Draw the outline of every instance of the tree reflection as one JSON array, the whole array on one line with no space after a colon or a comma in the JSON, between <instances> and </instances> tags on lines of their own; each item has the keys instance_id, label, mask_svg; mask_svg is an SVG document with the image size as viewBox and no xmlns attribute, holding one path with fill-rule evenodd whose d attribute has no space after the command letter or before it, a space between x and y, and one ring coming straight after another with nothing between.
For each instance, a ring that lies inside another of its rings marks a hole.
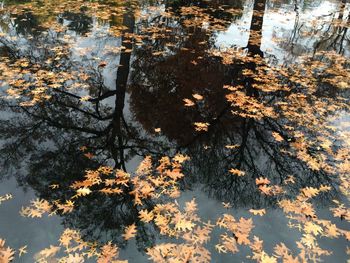
<instances>
[{"instance_id":1,"label":"tree reflection","mask_svg":"<svg viewBox=\"0 0 350 263\"><path fill-rule=\"evenodd\" d=\"M261 119L249 118L231 115L231 108L225 97L226 92L223 86L228 85L241 87L244 94L262 102L267 102L272 105L288 94L283 92L272 95L259 89L264 83L255 78L265 73L261 69L264 64L261 48L262 30L266 1L255 1L253 15L251 20L250 35L246 49L249 57L243 62L235 59L230 63L222 63L220 59L205 52L210 47L198 44L194 50L192 43L206 43L210 45L202 31L195 32L181 45L186 48L173 55L164 56L160 59L152 56L152 52L139 51L138 55L133 65L134 71L130 88L131 98L131 106L135 114L136 119L141 122L144 128L150 132L155 127L160 127L163 133L169 140L174 141L178 150L182 150L192 156L191 166L189 170L189 175L196 175L194 180L205 184L206 189L221 200L227 200L238 206L243 205L265 206L275 204L274 198L266 198L256 190L255 179L262 177L267 177L275 183L281 184L291 175L297 176L298 180L296 184L291 187L291 194L301 188L311 184L317 186L326 183L333 184L326 173L312 170L300 160L280 153L287 146L270 139L272 132L280 134L288 140L288 133L285 129L285 119L275 119L271 116L265 116ZM187 109L183 105L183 98L190 98L197 93L203 95L205 99L192 108ZM197 121L210 123L208 132L202 133L195 132L192 124ZM244 177L238 177L227 173L231 168L238 169L247 173ZM238 146L231 149L225 147L231 145Z\"/></svg>"},{"instance_id":2,"label":"tree reflection","mask_svg":"<svg viewBox=\"0 0 350 263\"><path fill-rule=\"evenodd\" d=\"M19 184L32 187L37 193L39 197L51 202L68 200L75 192L69 187L76 181L82 180L86 169L96 169L103 164L108 164L126 170L125 163L131 159L135 154L125 156L125 151L131 150L126 146L127 140L123 112L126 86L130 67L129 63L131 54L128 50L120 55L120 66L116 73L116 90L109 90L103 82L101 69L105 66L103 65L85 70L93 76L87 80L91 88L90 93L97 96L84 102L78 94L60 89L54 90L50 101L44 101L32 107L23 107L3 99L1 109L6 112L10 110L17 113L15 118L2 120L1 131L1 137L6 141L1 150L3 165L10 168L14 165L22 168L23 174L18 175ZM109 196L101 194L76 201L77 208L71 213L64 215L65 226L81 229L82 235L89 240L110 240L121 245L126 244L122 237L125 226L139 221L138 216L139 209L133 205L132 196L126 193L120 196ZM48 64L48 69L53 71L70 70L75 71L79 66L70 60L71 53L65 51L68 45L59 39L59 35L46 37L44 52L37 50L33 47L29 52L17 49L9 43L7 47L16 53L16 57L28 57L31 63L45 62L55 55L52 46L62 46L59 62L54 61ZM138 243L140 249L152 244L153 234L142 223L138 223L139 230ZM122 21L125 28L121 41L126 41L128 33L132 33L135 21L132 8L124 16ZM82 16L74 16L76 23L68 27L83 34L81 25L92 19ZM102 102L111 96L115 97L115 104L109 105ZM94 154L97 158L92 158L81 150L82 146L86 147L89 154ZM57 191L51 190L50 185L59 183L60 187ZM41 55L36 57L30 55L37 52ZM124 45L130 50L132 43ZM144 207L152 206L150 201ZM68 19L66 13L62 16Z\"/></svg>"},{"instance_id":3,"label":"tree reflection","mask_svg":"<svg viewBox=\"0 0 350 263\"><path fill-rule=\"evenodd\" d=\"M93 19L87 15L83 13L79 13L79 14L68 12L64 12L60 18L59 19L61 23L62 23L66 22L64 20L68 21L68 29L72 30L78 33L83 35L87 33L91 30Z\"/></svg>"},{"instance_id":4,"label":"tree reflection","mask_svg":"<svg viewBox=\"0 0 350 263\"><path fill-rule=\"evenodd\" d=\"M170 33L163 38L153 39L154 31L143 33L142 25L136 24L134 7L128 6L122 20L123 31L120 39L125 49L120 55L114 90L107 87L104 81L103 71L107 64L103 61L92 67L73 61L70 47L59 38L60 34L41 39L47 44L43 51L37 50L37 56L17 49L8 43L3 43L18 57L27 57L31 65L46 63L44 69L61 75L63 70L77 73L77 79L88 84L88 97L64 88L52 88L49 100L40 102L30 107L20 106L6 100L1 100L1 110L13 118L1 120L0 134L4 141L1 151L3 165L24 167L18 179L21 184L28 185L37 191L39 197L52 201L69 199L73 194L72 183L83 179L85 170L96 169L102 164L125 170L135 158L148 155L159 157L180 152L190 155L193 159L187 168L188 178L184 180L183 187L189 187L198 183L204 185L204 189L222 201L229 201L238 206L274 206L277 198L263 196L257 189L255 180L260 177L268 177L273 183L282 184L292 174L297 181L289 186L290 195L295 195L303 186L335 185L327 173L310 169L302 160L282 153L290 145L278 142L271 137L272 132L278 133L286 142L291 140L286 129L287 120L265 116L258 118L231 113L242 109L227 101L228 90L224 86L240 87L242 96L248 96L269 105L283 101L289 91L269 93L256 87L265 83L256 79L257 74L263 78L269 75L260 68L269 67L263 59L264 55L261 49L263 24L266 5L266 0L255 0L246 49L247 56L244 63L234 57L228 62L208 51L214 47L215 32L195 25L187 25L194 15L181 13L181 7L193 6L206 8L210 16L209 22L226 28L238 16L217 7L223 4L237 8L231 1L178 1L167 6L172 9L173 17L159 17L159 27ZM94 194L78 201L72 213L62 215L66 225L81 229L84 236L92 240L105 238L116 243L123 243L121 236L124 227L138 221L138 244L141 249L153 242L153 234L138 219L139 208L133 205L131 195L109 196ZM65 13L60 16L70 21L68 28L83 35L91 29L92 18L84 14ZM191 98L194 93L205 97L192 108L185 108L183 99ZM193 122L206 122L210 124L207 132L195 132ZM144 37L142 46L134 47L132 41L135 31ZM245 176L239 177L228 173L231 168L245 171ZM59 61L55 60L54 46L61 46ZM53 192L49 186L57 183L61 186ZM153 130L161 127L162 136L158 136ZM29 32L18 22L18 28L23 27L18 33ZM86 75L79 75L79 70L83 65ZM47 76L47 85L53 85ZM290 85L298 86L296 82L290 81ZM153 207L151 201L144 207ZM66 85L74 85L73 81ZM130 96L130 106L127 100ZM284 81L283 76L279 80Z\"/></svg>"}]
</instances>

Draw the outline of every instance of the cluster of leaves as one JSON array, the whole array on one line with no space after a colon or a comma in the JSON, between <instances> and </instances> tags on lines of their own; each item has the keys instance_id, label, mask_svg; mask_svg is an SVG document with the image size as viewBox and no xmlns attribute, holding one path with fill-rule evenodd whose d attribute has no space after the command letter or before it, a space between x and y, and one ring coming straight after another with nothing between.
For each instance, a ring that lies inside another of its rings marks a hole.
<instances>
[{"instance_id":1,"label":"cluster of leaves","mask_svg":"<svg viewBox=\"0 0 350 263\"><path fill-rule=\"evenodd\" d=\"M175 198L179 196L178 181L184 177L181 171L182 163L188 159L188 157L177 153L173 159L165 157L160 160L154 174L153 167L151 156L146 157L140 164L134 175L131 175L119 169L115 170L112 167L102 166L96 170L87 170L84 180L74 182L70 187L75 190L75 194L68 200L61 202L57 200L51 204L47 201L42 199L32 200L30 206L22 208L21 215L34 218L39 217L46 213L51 214L61 213L65 214L73 211L74 205L76 199L97 193L108 195L121 195L128 194L133 197L134 205L141 206L148 200L153 200L165 196ZM60 188L59 184L53 184L50 188L55 189Z\"/></svg>"},{"instance_id":2,"label":"cluster of leaves","mask_svg":"<svg viewBox=\"0 0 350 263\"><path fill-rule=\"evenodd\" d=\"M50 245L50 247L44 249L35 254L34 259L38 262L68 262L80 263L84 262L88 259L95 258L97 263L107 263L111 262L116 263L126 263L127 261L118 259L119 251L117 247L111 243L107 243L99 247L98 247L96 243L91 243L83 241L78 231L70 229L65 229L61 236L59 240L59 245L57 246ZM64 251L64 255L60 255L60 252Z\"/></svg>"},{"instance_id":3,"label":"cluster of leaves","mask_svg":"<svg viewBox=\"0 0 350 263\"><path fill-rule=\"evenodd\" d=\"M225 214L217 219L216 225L204 220L197 214L197 204L195 200L185 203L184 208L175 200L161 204L163 194L172 198L178 197L178 193L174 195L174 188L178 180L184 176L180 172L181 164L188 158L182 155L177 155L171 161L167 156L160 160L160 165L155 168L156 177L154 174L150 157L146 157L139 166L133 177L120 170L114 170L108 167L101 167L96 171L87 171L86 180L73 183L72 188L76 190L76 195L71 198L85 198L94 191L109 195L121 194L126 191L134 197L134 206L141 206L148 199L152 200L159 199L152 209L140 209L139 214L140 221L146 224L154 224L161 235L179 240L175 243L161 243L147 249L147 253L154 262L211 262L211 253L206 245L211 238L213 228L224 229L220 237L220 242L214 246L219 253L237 253L240 246L248 246L252 252L250 258L260 262L276 262L279 257L285 262L317 262L321 257L332 253L318 246L317 237L339 238L343 236L350 241L350 232L339 228L329 220L318 219L314 206L310 200L325 191L329 191L331 187L323 186L318 189L310 187L302 189L296 198L283 197L285 192L281 185L279 192L271 190L270 181L265 178L256 179L256 186L261 190L262 194L272 194L281 196L280 206L290 221L289 226L302 231L302 238L296 243L300 251L295 257L283 242L275 246L273 255L268 255L263 248L263 241L256 236L251 237L251 232L254 226L252 218L241 218L237 221L233 215ZM84 262L84 258L97 257L97 262L125 262L117 260L118 254L118 248L110 242L101 247L95 243L84 242L76 230L66 229L61 237L59 246L51 246L36 254L37 259L40 263L55 257L63 247L68 255L58 258L63 262ZM57 210L63 209L58 204L52 205L43 200L32 201L32 206L26 208L21 212L25 216L37 217L49 212L57 205ZM342 204L338 203L338 207L332 209L335 216L350 221L350 212ZM123 236L126 241L137 236L137 228L135 223L125 228ZM251 214L262 216L266 213L265 209L256 210L250 209ZM121 187L119 191L114 191L113 186ZM293 184L293 178L288 179ZM105 186L111 188L105 191ZM228 209L230 204L224 204ZM103 190L97 190L97 186Z\"/></svg>"}]
</instances>

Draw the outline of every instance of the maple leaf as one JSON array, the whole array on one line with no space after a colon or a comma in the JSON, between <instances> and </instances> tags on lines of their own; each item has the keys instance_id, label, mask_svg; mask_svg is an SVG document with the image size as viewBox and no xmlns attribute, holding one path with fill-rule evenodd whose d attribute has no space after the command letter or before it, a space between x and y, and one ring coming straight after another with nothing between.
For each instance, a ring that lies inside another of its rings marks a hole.
<instances>
[{"instance_id":1,"label":"maple leaf","mask_svg":"<svg viewBox=\"0 0 350 263\"><path fill-rule=\"evenodd\" d=\"M192 213L196 211L197 209L197 205L195 199L193 199L189 202L186 202L185 205L185 211L188 213Z\"/></svg>"},{"instance_id":2,"label":"maple leaf","mask_svg":"<svg viewBox=\"0 0 350 263\"><path fill-rule=\"evenodd\" d=\"M326 234L328 237L335 238L339 236L339 232L338 229L335 224L330 224L326 226Z\"/></svg>"},{"instance_id":3,"label":"maple leaf","mask_svg":"<svg viewBox=\"0 0 350 263\"><path fill-rule=\"evenodd\" d=\"M83 152L87 150L88 148L86 146L82 146L78 149Z\"/></svg>"},{"instance_id":4,"label":"maple leaf","mask_svg":"<svg viewBox=\"0 0 350 263\"><path fill-rule=\"evenodd\" d=\"M270 182L267 178L259 177L261 178L257 178L256 181L256 185L259 185L257 186L262 185L266 185L270 184Z\"/></svg>"},{"instance_id":5,"label":"maple leaf","mask_svg":"<svg viewBox=\"0 0 350 263\"><path fill-rule=\"evenodd\" d=\"M127 263L127 261L123 261L115 259L118 257L119 252L118 247L114 245L110 242L106 243L101 249L101 253L98 258L97 263L111 263L109 262L118 263Z\"/></svg>"},{"instance_id":6,"label":"maple leaf","mask_svg":"<svg viewBox=\"0 0 350 263\"><path fill-rule=\"evenodd\" d=\"M308 247L311 248L315 247L315 244L316 240L314 236L310 234L303 234L303 236L301 240L302 243Z\"/></svg>"},{"instance_id":7,"label":"maple leaf","mask_svg":"<svg viewBox=\"0 0 350 263\"><path fill-rule=\"evenodd\" d=\"M123 190L119 188L104 188L98 191L101 192L107 195L110 194L114 194L118 195L123 193Z\"/></svg>"},{"instance_id":8,"label":"maple leaf","mask_svg":"<svg viewBox=\"0 0 350 263\"><path fill-rule=\"evenodd\" d=\"M7 194L3 196L0 196L0 204L5 201L9 200L13 198L12 194Z\"/></svg>"},{"instance_id":9,"label":"maple leaf","mask_svg":"<svg viewBox=\"0 0 350 263\"><path fill-rule=\"evenodd\" d=\"M272 195L272 192L273 188L264 184L263 185L259 185L259 190L266 195Z\"/></svg>"},{"instance_id":10,"label":"maple leaf","mask_svg":"<svg viewBox=\"0 0 350 263\"><path fill-rule=\"evenodd\" d=\"M185 155L180 154L176 154L173 159L174 161L180 163L180 164L190 159L191 158Z\"/></svg>"},{"instance_id":11,"label":"maple leaf","mask_svg":"<svg viewBox=\"0 0 350 263\"><path fill-rule=\"evenodd\" d=\"M45 213L49 213L52 209L52 205L47 201L42 199L31 200L31 204L29 207L23 208L21 209L20 213L22 216L35 218L36 217L43 217L41 216Z\"/></svg>"},{"instance_id":12,"label":"maple leaf","mask_svg":"<svg viewBox=\"0 0 350 263\"><path fill-rule=\"evenodd\" d=\"M263 252L261 256L260 262L263 263L277 263L277 259L275 257L271 256L270 256L264 252Z\"/></svg>"},{"instance_id":13,"label":"maple leaf","mask_svg":"<svg viewBox=\"0 0 350 263\"><path fill-rule=\"evenodd\" d=\"M134 224L131 225L125 228L124 234L122 235L126 241L127 240L128 240L136 236L137 228L136 230L136 225Z\"/></svg>"},{"instance_id":14,"label":"maple leaf","mask_svg":"<svg viewBox=\"0 0 350 263\"><path fill-rule=\"evenodd\" d=\"M235 149L241 146L239 145L226 145L225 148L230 149Z\"/></svg>"},{"instance_id":15,"label":"maple leaf","mask_svg":"<svg viewBox=\"0 0 350 263\"><path fill-rule=\"evenodd\" d=\"M254 210L256 209L250 209L249 212L250 212L254 215L258 215L263 216L266 212L266 210L264 209Z\"/></svg>"},{"instance_id":16,"label":"maple leaf","mask_svg":"<svg viewBox=\"0 0 350 263\"><path fill-rule=\"evenodd\" d=\"M232 207L230 203L228 201L227 203L223 202L222 203L224 208L228 209Z\"/></svg>"},{"instance_id":17,"label":"maple leaf","mask_svg":"<svg viewBox=\"0 0 350 263\"><path fill-rule=\"evenodd\" d=\"M322 227L312 222L306 222L304 228L304 229L306 233L315 235L315 236L322 233L323 231Z\"/></svg>"},{"instance_id":18,"label":"maple leaf","mask_svg":"<svg viewBox=\"0 0 350 263\"><path fill-rule=\"evenodd\" d=\"M284 257L289 254L289 250L284 243L279 243L281 244L277 244L274 248L274 253L275 253L277 257Z\"/></svg>"},{"instance_id":19,"label":"maple leaf","mask_svg":"<svg viewBox=\"0 0 350 263\"><path fill-rule=\"evenodd\" d=\"M318 189L311 187L307 187L305 188L304 188L301 190L302 192L306 197L311 198L317 195L318 195L319 191Z\"/></svg>"},{"instance_id":20,"label":"maple leaf","mask_svg":"<svg viewBox=\"0 0 350 263\"><path fill-rule=\"evenodd\" d=\"M59 188L59 184L51 184L49 187L52 189L58 189Z\"/></svg>"},{"instance_id":21,"label":"maple leaf","mask_svg":"<svg viewBox=\"0 0 350 263\"><path fill-rule=\"evenodd\" d=\"M139 217L141 220L142 221L146 223L147 223L153 220L154 216L153 212L151 212L153 211L149 212L146 210L143 210L139 211Z\"/></svg>"},{"instance_id":22,"label":"maple leaf","mask_svg":"<svg viewBox=\"0 0 350 263\"><path fill-rule=\"evenodd\" d=\"M250 244L250 240L248 239L249 235L245 233L237 232L234 233L237 239L237 243L240 244L248 245Z\"/></svg>"},{"instance_id":23,"label":"maple leaf","mask_svg":"<svg viewBox=\"0 0 350 263\"><path fill-rule=\"evenodd\" d=\"M180 220L176 223L175 228L177 230L184 231L188 230L192 230L195 225L195 224L188 220L183 219L181 220Z\"/></svg>"},{"instance_id":24,"label":"maple leaf","mask_svg":"<svg viewBox=\"0 0 350 263\"><path fill-rule=\"evenodd\" d=\"M295 183L295 179L294 176L291 175L290 174L286 180L284 180L284 184L290 184L288 183L294 184Z\"/></svg>"},{"instance_id":25,"label":"maple leaf","mask_svg":"<svg viewBox=\"0 0 350 263\"><path fill-rule=\"evenodd\" d=\"M91 190L89 188L85 187L77 189L77 195L80 196L85 196L90 194L91 192Z\"/></svg>"},{"instance_id":26,"label":"maple leaf","mask_svg":"<svg viewBox=\"0 0 350 263\"><path fill-rule=\"evenodd\" d=\"M324 192L330 191L332 188L330 186L326 185L321 185L319 189L319 191Z\"/></svg>"},{"instance_id":27,"label":"maple leaf","mask_svg":"<svg viewBox=\"0 0 350 263\"><path fill-rule=\"evenodd\" d=\"M243 171L241 171L237 169L232 168L228 171L231 173L240 177L245 175L245 172Z\"/></svg>"},{"instance_id":28,"label":"maple leaf","mask_svg":"<svg viewBox=\"0 0 350 263\"><path fill-rule=\"evenodd\" d=\"M263 241L261 240L256 236L253 237L254 241L255 242L251 243L250 247L253 251L260 252L262 251L263 247Z\"/></svg>"},{"instance_id":29,"label":"maple leaf","mask_svg":"<svg viewBox=\"0 0 350 263\"><path fill-rule=\"evenodd\" d=\"M194 106L196 104L191 100L186 98L182 100L185 102L185 106L188 107Z\"/></svg>"},{"instance_id":30,"label":"maple leaf","mask_svg":"<svg viewBox=\"0 0 350 263\"><path fill-rule=\"evenodd\" d=\"M193 98L195 98L197 100L203 100L203 96L199 94L192 94Z\"/></svg>"},{"instance_id":31,"label":"maple leaf","mask_svg":"<svg viewBox=\"0 0 350 263\"><path fill-rule=\"evenodd\" d=\"M9 247L5 247L5 240L4 240L0 238L0 262L7 263L11 262L13 260L15 251Z\"/></svg>"},{"instance_id":32,"label":"maple leaf","mask_svg":"<svg viewBox=\"0 0 350 263\"><path fill-rule=\"evenodd\" d=\"M69 254L68 257L65 258L65 262L68 263L83 263L85 261L83 256L77 253L73 253L75 254Z\"/></svg>"},{"instance_id":33,"label":"maple leaf","mask_svg":"<svg viewBox=\"0 0 350 263\"><path fill-rule=\"evenodd\" d=\"M285 141L284 140L284 139L280 134L276 132L272 132L272 135L277 142Z\"/></svg>"},{"instance_id":34,"label":"maple leaf","mask_svg":"<svg viewBox=\"0 0 350 263\"><path fill-rule=\"evenodd\" d=\"M220 244L216 244L215 247L216 250L220 253L227 253L227 251L226 247Z\"/></svg>"},{"instance_id":35,"label":"maple leaf","mask_svg":"<svg viewBox=\"0 0 350 263\"><path fill-rule=\"evenodd\" d=\"M42 250L39 253L39 255L44 258L47 258L55 256L60 250L61 248L57 246L54 246L50 245L50 247Z\"/></svg>"},{"instance_id":36,"label":"maple leaf","mask_svg":"<svg viewBox=\"0 0 350 263\"><path fill-rule=\"evenodd\" d=\"M208 131L208 128L210 124L208 123L199 122L195 122L194 124L196 132L197 131Z\"/></svg>"},{"instance_id":37,"label":"maple leaf","mask_svg":"<svg viewBox=\"0 0 350 263\"><path fill-rule=\"evenodd\" d=\"M27 249L26 251L27 247L27 245L23 246L18 249L19 255L20 258L22 255L27 253Z\"/></svg>"},{"instance_id":38,"label":"maple leaf","mask_svg":"<svg viewBox=\"0 0 350 263\"><path fill-rule=\"evenodd\" d=\"M113 173L113 168L109 166L101 166L98 168L98 172L99 172L105 175L109 175Z\"/></svg>"},{"instance_id":39,"label":"maple leaf","mask_svg":"<svg viewBox=\"0 0 350 263\"><path fill-rule=\"evenodd\" d=\"M71 200L65 200L67 201L63 204L57 203L56 206L57 204L57 209L62 210L62 212L63 214L72 212L74 208L74 202Z\"/></svg>"}]
</instances>

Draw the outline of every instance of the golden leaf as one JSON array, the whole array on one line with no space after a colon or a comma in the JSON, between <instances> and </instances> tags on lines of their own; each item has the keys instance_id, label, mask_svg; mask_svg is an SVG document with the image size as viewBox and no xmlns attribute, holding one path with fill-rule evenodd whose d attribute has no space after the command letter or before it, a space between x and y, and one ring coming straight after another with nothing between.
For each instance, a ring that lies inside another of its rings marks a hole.
<instances>
[{"instance_id":1,"label":"golden leaf","mask_svg":"<svg viewBox=\"0 0 350 263\"><path fill-rule=\"evenodd\" d=\"M77 189L77 195L80 196L85 196L90 194L91 192L91 190L89 188L85 187Z\"/></svg>"},{"instance_id":2,"label":"golden leaf","mask_svg":"<svg viewBox=\"0 0 350 263\"><path fill-rule=\"evenodd\" d=\"M227 253L227 251L226 247L220 244L216 244L215 246L216 250L220 253Z\"/></svg>"},{"instance_id":3,"label":"golden leaf","mask_svg":"<svg viewBox=\"0 0 350 263\"><path fill-rule=\"evenodd\" d=\"M176 223L175 228L177 230L184 231L188 230L192 230L195 225L195 224L188 220L183 219L181 220L180 220Z\"/></svg>"},{"instance_id":4,"label":"golden leaf","mask_svg":"<svg viewBox=\"0 0 350 263\"><path fill-rule=\"evenodd\" d=\"M272 132L272 136L273 136L275 140L279 142L284 141L283 137L278 133L276 132Z\"/></svg>"},{"instance_id":5,"label":"golden leaf","mask_svg":"<svg viewBox=\"0 0 350 263\"><path fill-rule=\"evenodd\" d=\"M224 208L228 209L232 207L230 203L228 201L227 203L223 202L222 203Z\"/></svg>"},{"instance_id":6,"label":"golden leaf","mask_svg":"<svg viewBox=\"0 0 350 263\"><path fill-rule=\"evenodd\" d=\"M127 227L126 228L123 235L122 235L126 241L127 240L128 240L136 236L137 228L136 230L136 226L137 225L133 224Z\"/></svg>"},{"instance_id":7,"label":"golden leaf","mask_svg":"<svg viewBox=\"0 0 350 263\"><path fill-rule=\"evenodd\" d=\"M307 187L305 188L304 188L301 190L302 192L306 197L311 198L317 195L318 195L319 191L318 189L311 187Z\"/></svg>"},{"instance_id":8,"label":"golden leaf","mask_svg":"<svg viewBox=\"0 0 350 263\"><path fill-rule=\"evenodd\" d=\"M254 215L258 215L263 216L266 212L266 210L264 209L254 210L256 209L251 209L248 211Z\"/></svg>"},{"instance_id":9,"label":"golden leaf","mask_svg":"<svg viewBox=\"0 0 350 263\"><path fill-rule=\"evenodd\" d=\"M194 106L196 104L191 100L186 98L182 100L185 102L185 106L188 107Z\"/></svg>"},{"instance_id":10,"label":"golden leaf","mask_svg":"<svg viewBox=\"0 0 350 263\"><path fill-rule=\"evenodd\" d=\"M20 258L22 255L27 253L27 249L26 251L27 247L27 245L23 246L18 249L19 255Z\"/></svg>"},{"instance_id":11,"label":"golden leaf","mask_svg":"<svg viewBox=\"0 0 350 263\"><path fill-rule=\"evenodd\" d=\"M195 122L194 124L196 132L197 131L208 131L208 128L210 124L208 123L199 122Z\"/></svg>"},{"instance_id":12,"label":"golden leaf","mask_svg":"<svg viewBox=\"0 0 350 263\"><path fill-rule=\"evenodd\" d=\"M47 258L55 256L60 250L61 248L57 246L54 246L50 245L50 247L42 250L39 253L39 255L42 257Z\"/></svg>"},{"instance_id":13,"label":"golden leaf","mask_svg":"<svg viewBox=\"0 0 350 263\"><path fill-rule=\"evenodd\" d=\"M197 100L203 100L203 96L199 94L192 94L193 98L195 98Z\"/></svg>"},{"instance_id":14,"label":"golden leaf","mask_svg":"<svg viewBox=\"0 0 350 263\"><path fill-rule=\"evenodd\" d=\"M259 177L261 178L257 178L256 181L256 185L259 185L257 186L262 185L266 185L270 184L270 182L267 178Z\"/></svg>"},{"instance_id":15,"label":"golden leaf","mask_svg":"<svg viewBox=\"0 0 350 263\"><path fill-rule=\"evenodd\" d=\"M231 173L240 177L245 175L245 172L243 171L241 171L237 169L232 168L228 171Z\"/></svg>"},{"instance_id":16,"label":"golden leaf","mask_svg":"<svg viewBox=\"0 0 350 263\"><path fill-rule=\"evenodd\" d=\"M141 220L142 221L146 223L151 222L154 217L154 215L152 211L150 212L149 212L146 210L142 210L140 211L139 212L139 217Z\"/></svg>"}]
</instances>

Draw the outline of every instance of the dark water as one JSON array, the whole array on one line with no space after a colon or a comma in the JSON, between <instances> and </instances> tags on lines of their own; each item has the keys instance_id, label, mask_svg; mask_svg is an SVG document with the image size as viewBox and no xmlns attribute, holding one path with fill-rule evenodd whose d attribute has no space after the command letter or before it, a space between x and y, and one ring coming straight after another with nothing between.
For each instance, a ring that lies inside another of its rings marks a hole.
<instances>
[{"instance_id":1,"label":"dark water","mask_svg":"<svg viewBox=\"0 0 350 263\"><path fill-rule=\"evenodd\" d=\"M224 96L228 93L222 87L239 81L234 76L244 69L244 65L227 65L207 51L212 49L243 48L266 59L273 66L298 64L302 57L322 51L333 51L347 59L350 55L349 12L350 4L345 1L318 0L314 1L239 1L159 1L139 3L141 15L152 13L143 23L131 7L122 17L115 15L109 20L103 20L83 11L64 11L52 16L40 15L30 11L20 14L1 13L0 30L8 36L12 36L11 42L2 43L4 53L9 47L19 54L31 55L39 64L50 58L49 48L69 44L70 53L59 57L60 67L75 70L81 67L90 77L88 81L91 88L59 94L48 103L27 112L12 108L7 103L1 102L1 173L0 196L11 192L14 198L0 204L0 235L11 247L18 248L27 244L29 253L14 261L19 262L33 262L34 253L56 243L62 230L67 227L80 230L85 239L103 241L111 240L123 248L120 258L135 262L146 262L147 256L141 251L162 239L157 234L144 232L141 238L125 243L120 237L124 227L137 220L137 211L124 204L125 200L101 196L84 199L72 213L34 219L22 217L18 212L34 198L43 198L50 201L68 198L73 191L68 187L72 182L83 179L85 169L94 169L103 163L132 172L144 156L152 155L154 159L180 152L192 157L184 169L186 176L181 185L183 193L178 203L197 198L200 216L213 221L222 213L233 213L237 218L241 216L250 217L249 208L266 208L267 214L262 217L254 217L254 235L264 237L265 250L271 253L274 245L283 241L288 247L296 249L295 241L300 238L301 233L287 227L288 220L277 206L276 198L266 198L255 189L255 178L266 177L279 184L291 174L300 175L300 181L290 189L292 193L309 184L312 175L311 185L332 184L332 180L326 175L312 171L300 161L280 154L280 145L266 138L272 130L279 129L285 123L272 120L258 121L232 115L230 106ZM155 24L162 25L171 32L163 38L147 39L141 44L130 44L127 37L112 36L106 32L112 27L123 27L124 32L137 33ZM182 16L178 10L187 6L198 6L204 8L212 18L220 19L220 28L205 30L207 21L200 21L202 28L182 26L195 18ZM347 241L342 237L335 239L320 239L321 246L332 249L333 255L325 258L326 262L345 262ZM326 219L332 218L328 208L332 199L341 197L337 190L318 199L319 216ZM245 249L232 256L219 254L212 248L212 262L245 262L247 253ZM57 35L42 25L51 19L66 26L66 31ZM198 93L206 98L194 108L184 107L184 99ZM232 166L247 171L246 176L240 181L226 175ZM330 120L338 130L345 129L338 123L350 120L348 112L339 112L339 118ZM194 130L193 122L209 122L208 132L199 133ZM170 6L176 15L167 19L158 13ZM79 148L84 145L95 157L91 159L85 157ZM234 154L225 145L245 145ZM100 98L93 103L79 100L83 96ZM337 226L349 229L348 223L338 220ZM121 44L131 52L116 53ZM233 207L228 210L222 207L222 202L230 202ZM10 1L2 3L5 7L23 2ZM215 233L210 244L217 244L219 233ZM59 182L61 188L54 190L48 186ZM319 96L338 96L331 93ZM155 132L155 128L161 128L161 133ZM4 85L0 93L5 94ZM238 12L228 12L232 8ZM149 5L159 7L153 9Z\"/></svg>"}]
</instances>

